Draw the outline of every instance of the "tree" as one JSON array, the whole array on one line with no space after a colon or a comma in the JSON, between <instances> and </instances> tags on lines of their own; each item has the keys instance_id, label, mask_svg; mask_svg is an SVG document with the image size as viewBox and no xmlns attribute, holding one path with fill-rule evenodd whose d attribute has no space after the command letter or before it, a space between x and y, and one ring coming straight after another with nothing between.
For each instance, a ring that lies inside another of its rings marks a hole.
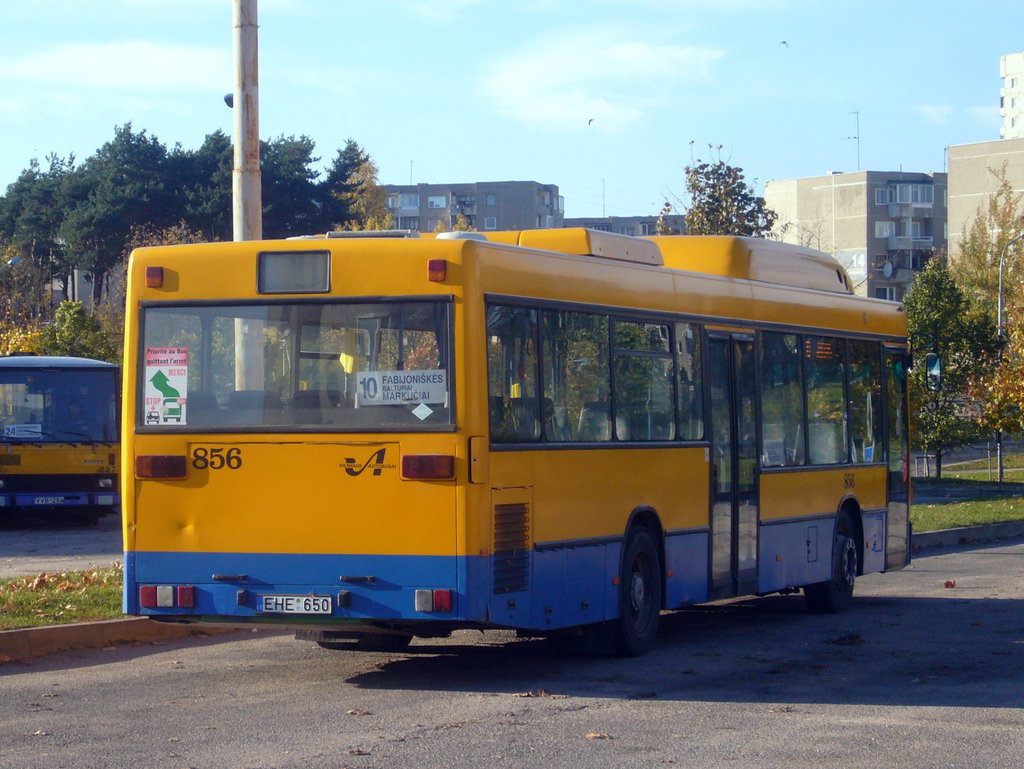
<instances>
[{"instance_id":1,"label":"tree","mask_svg":"<svg viewBox=\"0 0 1024 769\"><path fill-rule=\"evenodd\" d=\"M1024 251L1019 240L1012 247L1010 243L1024 231L1024 195L1015 192L1007 176L1006 164L999 169L988 169L997 181L996 191L980 209L959 243L959 256L953 268L958 281L983 308L999 322L1005 320L1002 327L1004 348L994 368L975 377L970 384L970 394L983 406L979 423L996 434L998 448L998 479L1003 481L1002 435L1024 429L1024 393L1020 390L1024 377L1024 332L1020 292L1024 278ZM1000 272L1002 276L1002 294L1000 298ZM1002 317L998 316L1002 305Z\"/></svg>"},{"instance_id":2,"label":"tree","mask_svg":"<svg viewBox=\"0 0 1024 769\"><path fill-rule=\"evenodd\" d=\"M1007 249L1009 242L1024 231L1024 194L1015 192L1007 177L1005 164L1001 169L988 171L997 179L996 192L988 198L987 205L978 211L959 243L959 254L951 268L958 281L968 293L992 314L996 316L1000 256L1005 254L1003 269L1004 298L1013 295L1024 280L1024 244L1019 242Z\"/></svg>"},{"instance_id":3,"label":"tree","mask_svg":"<svg viewBox=\"0 0 1024 769\"><path fill-rule=\"evenodd\" d=\"M320 159L314 156L315 144L310 138L303 136L297 137L281 137L273 140L261 142L261 165L264 238L276 238L315 233L326 229L321 217L318 202L317 179L320 173L312 167Z\"/></svg>"},{"instance_id":4,"label":"tree","mask_svg":"<svg viewBox=\"0 0 1024 769\"><path fill-rule=\"evenodd\" d=\"M351 191L344 194L350 207L351 218L343 224L344 229L357 230L385 230L394 228L394 216L388 208L386 190L377 183L378 171L372 160L366 160L349 178L347 183L351 186Z\"/></svg>"},{"instance_id":5,"label":"tree","mask_svg":"<svg viewBox=\"0 0 1024 769\"><path fill-rule=\"evenodd\" d=\"M233 150L230 138L219 130L206 136L202 145L196 151L186 151L176 146L168 158L169 182L175 193L175 214L189 229L203 232L209 240L220 241L233 239L232 190L233 162Z\"/></svg>"},{"instance_id":6,"label":"tree","mask_svg":"<svg viewBox=\"0 0 1024 769\"><path fill-rule=\"evenodd\" d=\"M673 208L670 202L666 201L662 207L655 225L655 235L676 235L681 234L680 217L674 213Z\"/></svg>"},{"instance_id":7,"label":"tree","mask_svg":"<svg viewBox=\"0 0 1024 769\"><path fill-rule=\"evenodd\" d=\"M933 258L918 276L904 299L907 312L908 329L914 356L910 380L911 398L917 409L913 414L916 441L920 448L936 456L937 475L941 477L942 456L945 449L966 444L980 437L980 426L964 414L961 405L973 379L983 375L993 367L1001 348L992 317L977 306L957 283L942 258ZM937 353L943 362L942 391L934 392L926 388L924 358L929 352Z\"/></svg>"},{"instance_id":8,"label":"tree","mask_svg":"<svg viewBox=\"0 0 1024 769\"><path fill-rule=\"evenodd\" d=\"M1004 353L990 370L972 378L968 387L969 395L983 407L978 421L982 427L999 435L1024 431L1024 357L1021 353L1024 349L1024 307L1018 302L1012 305L1008 314L1004 339ZM1002 467L1000 463L999 474L1002 481Z\"/></svg>"},{"instance_id":9,"label":"tree","mask_svg":"<svg viewBox=\"0 0 1024 769\"><path fill-rule=\"evenodd\" d=\"M349 137L344 148L339 149L327 172L319 190L321 213L328 229L341 229L344 223L352 219L354 215L351 209L352 200L351 195L354 191L353 179L364 164L370 162L370 157L358 143Z\"/></svg>"},{"instance_id":10,"label":"tree","mask_svg":"<svg viewBox=\"0 0 1024 769\"><path fill-rule=\"evenodd\" d=\"M98 319L79 302L64 301L57 310L54 322L46 327L40 335L40 346L43 354L88 357L111 362L119 362L120 350L116 340L103 330Z\"/></svg>"},{"instance_id":11,"label":"tree","mask_svg":"<svg viewBox=\"0 0 1024 769\"><path fill-rule=\"evenodd\" d=\"M68 181L75 171L73 157L63 159L51 154L48 169L43 171L35 159L8 188L7 193L0 201L0 232L11 246L5 263L31 265L39 284L32 288L23 286L31 297L29 307L8 307L22 318L37 318L50 316L48 304L38 302L38 296L55 276L63 277L66 289L68 268L65 260L66 252L59 230L68 206Z\"/></svg>"},{"instance_id":12,"label":"tree","mask_svg":"<svg viewBox=\"0 0 1024 769\"><path fill-rule=\"evenodd\" d=\"M765 237L770 233L778 214L765 206L763 199L756 196L745 180L742 168L729 165L719 156L717 160L709 161L697 160L685 167L686 186L690 199L690 204L685 214L686 232L696 235L728 235ZM721 150L721 146L709 148L716 152Z\"/></svg>"},{"instance_id":13,"label":"tree","mask_svg":"<svg viewBox=\"0 0 1024 769\"><path fill-rule=\"evenodd\" d=\"M96 303L101 300L107 271L121 260L132 227L141 224L167 225L172 220L172 197L168 191L166 169L167 152L164 145L144 131L135 134L130 123L116 129L114 138L84 162L72 179L69 195L72 202L60 227L60 236L67 245L68 257L72 264L90 273L93 285L93 298Z\"/></svg>"}]
</instances>

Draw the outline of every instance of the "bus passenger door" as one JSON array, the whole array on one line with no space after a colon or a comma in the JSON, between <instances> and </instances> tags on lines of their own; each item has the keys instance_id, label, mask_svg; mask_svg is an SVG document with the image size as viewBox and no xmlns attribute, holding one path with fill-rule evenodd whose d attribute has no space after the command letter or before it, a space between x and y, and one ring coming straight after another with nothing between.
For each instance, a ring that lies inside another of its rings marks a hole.
<instances>
[{"instance_id":1,"label":"bus passenger door","mask_svg":"<svg viewBox=\"0 0 1024 769\"><path fill-rule=\"evenodd\" d=\"M735 334L725 336L710 334L709 338L708 379L710 385L711 451L711 571L710 598L714 600L758 592L757 560L758 494L753 340L751 336Z\"/></svg>"}]
</instances>

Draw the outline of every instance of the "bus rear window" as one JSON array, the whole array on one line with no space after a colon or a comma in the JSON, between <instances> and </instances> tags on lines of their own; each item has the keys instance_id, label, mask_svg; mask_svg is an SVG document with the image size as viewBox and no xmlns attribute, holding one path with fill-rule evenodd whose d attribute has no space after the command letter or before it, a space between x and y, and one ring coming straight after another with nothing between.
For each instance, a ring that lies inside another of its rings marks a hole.
<instances>
[{"instance_id":1,"label":"bus rear window","mask_svg":"<svg viewBox=\"0 0 1024 769\"><path fill-rule=\"evenodd\" d=\"M444 429L452 425L450 341L450 304L432 301L364 303L276 303L221 306L151 306L143 309L143 342L137 382L141 392L138 425L152 428L355 431Z\"/></svg>"}]
</instances>

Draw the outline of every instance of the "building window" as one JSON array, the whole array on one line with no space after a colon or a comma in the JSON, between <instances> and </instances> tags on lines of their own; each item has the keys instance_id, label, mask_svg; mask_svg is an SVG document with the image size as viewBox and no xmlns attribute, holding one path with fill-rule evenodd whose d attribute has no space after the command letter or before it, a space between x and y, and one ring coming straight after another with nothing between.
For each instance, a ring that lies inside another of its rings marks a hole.
<instances>
[{"instance_id":1,"label":"building window","mask_svg":"<svg viewBox=\"0 0 1024 769\"><path fill-rule=\"evenodd\" d=\"M407 230L419 230L419 217L412 217L406 216L404 217L398 217L398 229Z\"/></svg>"},{"instance_id":2,"label":"building window","mask_svg":"<svg viewBox=\"0 0 1024 769\"><path fill-rule=\"evenodd\" d=\"M399 195L399 207L403 209L412 209L419 208L419 195L414 193L404 193Z\"/></svg>"},{"instance_id":3,"label":"building window","mask_svg":"<svg viewBox=\"0 0 1024 769\"><path fill-rule=\"evenodd\" d=\"M886 205L889 203L890 195L890 189L882 187L875 190L875 199L876 205Z\"/></svg>"},{"instance_id":4,"label":"building window","mask_svg":"<svg viewBox=\"0 0 1024 769\"><path fill-rule=\"evenodd\" d=\"M892 301L896 301L896 288L892 286L876 286L874 289L874 298L882 299Z\"/></svg>"},{"instance_id":5,"label":"building window","mask_svg":"<svg viewBox=\"0 0 1024 769\"><path fill-rule=\"evenodd\" d=\"M930 185L912 185L912 203L933 204L933 187Z\"/></svg>"},{"instance_id":6,"label":"building window","mask_svg":"<svg viewBox=\"0 0 1024 769\"><path fill-rule=\"evenodd\" d=\"M388 209L393 210L399 208L399 195L388 195L387 205Z\"/></svg>"},{"instance_id":7,"label":"building window","mask_svg":"<svg viewBox=\"0 0 1024 769\"><path fill-rule=\"evenodd\" d=\"M447 195L433 195L427 197L427 204L428 208L435 209L443 208L447 207Z\"/></svg>"},{"instance_id":8,"label":"building window","mask_svg":"<svg viewBox=\"0 0 1024 769\"><path fill-rule=\"evenodd\" d=\"M496 194L492 193L488 193L485 197L485 204L492 207L496 205Z\"/></svg>"},{"instance_id":9,"label":"building window","mask_svg":"<svg viewBox=\"0 0 1024 769\"><path fill-rule=\"evenodd\" d=\"M895 222L889 221L875 221L875 238L887 238L895 235Z\"/></svg>"},{"instance_id":10,"label":"building window","mask_svg":"<svg viewBox=\"0 0 1024 769\"><path fill-rule=\"evenodd\" d=\"M484 230L496 230L497 226L496 217L490 216L484 218Z\"/></svg>"}]
</instances>

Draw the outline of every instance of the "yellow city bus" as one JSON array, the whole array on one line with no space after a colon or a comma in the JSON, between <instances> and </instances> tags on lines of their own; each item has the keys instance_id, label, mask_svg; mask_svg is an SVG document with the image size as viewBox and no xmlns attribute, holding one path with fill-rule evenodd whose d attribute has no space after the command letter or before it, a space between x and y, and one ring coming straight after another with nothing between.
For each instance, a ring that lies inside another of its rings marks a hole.
<instances>
[{"instance_id":1,"label":"yellow city bus","mask_svg":"<svg viewBox=\"0 0 1024 769\"><path fill-rule=\"evenodd\" d=\"M118 512L119 368L111 363L83 358L18 354L0 358L0 514L5 518L25 517L95 524L101 515Z\"/></svg>"},{"instance_id":2,"label":"yellow city bus","mask_svg":"<svg viewBox=\"0 0 1024 769\"><path fill-rule=\"evenodd\" d=\"M329 648L391 649L461 628L503 628L636 655L652 647L661 611L712 600L802 589L813 611L844 610L860 574L903 568L909 561L905 312L897 303L854 296L845 270L823 253L735 236L630 238L580 228L402 238L400 233L342 233L303 239L142 248L131 255L125 340L124 451L125 612L165 621L277 625Z\"/></svg>"}]
</instances>

